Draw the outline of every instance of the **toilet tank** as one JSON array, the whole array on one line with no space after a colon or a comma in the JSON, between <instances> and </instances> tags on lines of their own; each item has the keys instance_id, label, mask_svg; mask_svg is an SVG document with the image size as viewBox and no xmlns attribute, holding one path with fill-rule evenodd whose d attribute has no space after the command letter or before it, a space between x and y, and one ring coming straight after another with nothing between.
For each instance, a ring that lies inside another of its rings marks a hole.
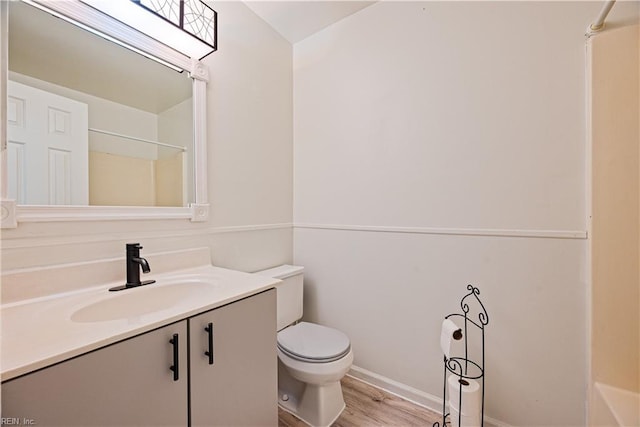
<instances>
[{"instance_id":1,"label":"toilet tank","mask_svg":"<svg viewBox=\"0 0 640 427\"><path fill-rule=\"evenodd\" d=\"M276 285L277 299L277 330L279 331L289 325L302 318L303 312L303 273L304 267L289 265L284 265L260 271L253 273L279 279L283 282Z\"/></svg>"}]
</instances>

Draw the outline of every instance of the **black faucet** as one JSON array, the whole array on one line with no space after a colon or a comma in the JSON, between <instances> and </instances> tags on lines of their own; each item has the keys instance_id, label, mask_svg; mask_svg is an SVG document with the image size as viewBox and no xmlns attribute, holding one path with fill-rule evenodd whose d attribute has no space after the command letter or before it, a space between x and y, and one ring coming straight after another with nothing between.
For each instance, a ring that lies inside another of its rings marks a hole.
<instances>
[{"instance_id":1,"label":"black faucet","mask_svg":"<svg viewBox=\"0 0 640 427\"><path fill-rule=\"evenodd\" d=\"M150 268L146 259L140 257L140 251L143 247L138 243L130 243L126 245L126 275L127 281L125 285L120 286L108 289L111 291L117 291L150 284L155 283L155 280L151 280L142 282L140 280L140 267L143 273L150 273Z\"/></svg>"}]
</instances>

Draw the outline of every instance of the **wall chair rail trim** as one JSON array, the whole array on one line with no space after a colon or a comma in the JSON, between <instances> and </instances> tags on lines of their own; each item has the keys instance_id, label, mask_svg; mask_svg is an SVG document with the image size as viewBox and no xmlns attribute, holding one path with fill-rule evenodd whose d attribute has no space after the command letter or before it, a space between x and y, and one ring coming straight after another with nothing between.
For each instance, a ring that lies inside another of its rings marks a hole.
<instances>
[{"instance_id":1,"label":"wall chair rail trim","mask_svg":"<svg viewBox=\"0 0 640 427\"><path fill-rule=\"evenodd\" d=\"M306 229L341 230L346 231L370 232L391 233L418 234L441 235L477 236L500 237L511 237L565 239L587 239L587 231L577 230L539 230L517 229L497 229L463 228L425 227L374 226L336 224L327 224L295 223L293 228Z\"/></svg>"},{"instance_id":2,"label":"wall chair rail trim","mask_svg":"<svg viewBox=\"0 0 640 427\"><path fill-rule=\"evenodd\" d=\"M99 243L120 242L131 238L131 231L103 234L99 230L95 232L61 236L22 236L10 237L3 234L2 243L3 249L14 249L55 246L67 245L81 243ZM156 229L135 232L136 239L152 240L174 238L179 238L232 233L237 233L293 229L293 223L275 223L273 224L258 224L238 226L216 227L194 227L160 231Z\"/></svg>"}]
</instances>

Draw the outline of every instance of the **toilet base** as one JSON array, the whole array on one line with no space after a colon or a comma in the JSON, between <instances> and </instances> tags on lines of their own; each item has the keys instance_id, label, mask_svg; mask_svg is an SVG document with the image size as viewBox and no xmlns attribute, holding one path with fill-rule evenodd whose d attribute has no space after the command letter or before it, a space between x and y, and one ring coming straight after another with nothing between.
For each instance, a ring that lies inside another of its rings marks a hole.
<instances>
[{"instance_id":1,"label":"toilet base","mask_svg":"<svg viewBox=\"0 0 640 427\"><path fill-rule=\"evenodd\" d=\"M352 365L353 361L353 352L349 351L344 357L335 361L324 363L315 363L303 362L290 358L278 349L278 377L279 405L286 411L291 413L306 423L314 427L329 427L339 416L345 408L344 400L340 381L346 374Z\"/></svg>"},{"instance_id":2,"label":"toilet base","mask_svg":"<svg viewBox=\"0 0 640 427\"><path fill-rule=\"evenodd\" d=\"M345 408L344 400L340 380L345 374L336 375L337 380L324 382L319 384L306 383L294 378L279 358L278 363L278 403L280 407L313 427L329 427L339 416Z\"/></svg>"},{"instance_id":3,"label":"toilet base","mask_svg":"<svg viewBox=\"0 0 640 427\"><path fill-rule=\"evenodd\" d=\"M319 386L311 384L305 384L302 388L302 392L298 395L279 390L279 397L278 402L280 407L303 421L313 427L329 427L340 415L346 406L344 402L341 385L339 381Z\"/></svg>"}]
</instances>

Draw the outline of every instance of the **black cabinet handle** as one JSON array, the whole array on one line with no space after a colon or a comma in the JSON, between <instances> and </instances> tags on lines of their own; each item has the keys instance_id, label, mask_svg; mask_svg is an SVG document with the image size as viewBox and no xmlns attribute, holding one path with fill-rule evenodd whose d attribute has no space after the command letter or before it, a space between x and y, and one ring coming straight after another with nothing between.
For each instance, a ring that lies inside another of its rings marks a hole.
<instances>
[{"instance_id":1,"label":"black cabinet handle","mask_svg":"<svg viewBox=\"0 0 640 427\"><path fill-rule=\"evenodd\" d=\"M171 371L173 371L173 380L178 382L179 376L179 334L173 334L173 338L169 340L173 347L173 364L170 368Z\"/></svg>"},{"instance_id":2,"label":"black cabinet handle","mask_svg":"<svg viewBox=\"0 0 640 427\"><path fill-rule=\"evenodd\" d=\"M203 352L207 357L208 355L209 364L212 365L214 364L214 353L213 332L213 323L210 322L204 329L208 334L208 351Z\"/></svg>"}]
</instances>

